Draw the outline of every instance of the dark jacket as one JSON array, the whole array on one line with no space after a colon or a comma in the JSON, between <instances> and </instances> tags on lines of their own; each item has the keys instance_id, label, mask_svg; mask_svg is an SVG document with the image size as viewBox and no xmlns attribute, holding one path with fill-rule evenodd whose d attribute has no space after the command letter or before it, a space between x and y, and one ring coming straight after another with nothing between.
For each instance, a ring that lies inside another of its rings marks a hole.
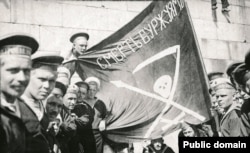
<instances>
[{"instance_id":1,"label":"dark jacket","mask_svg":"<svg viewBox=\"0 0 250 153\"><path fill-rule=\"evenodd\" d=\"M1 106L0 107L0 152L3 153L25 153L25 127L20 118L6 108ZM22 101L21 99L17 99L18 101L18 103Z\"/></svg>"},{"instance_id":2,"label":"dark jacket","mask_svg":"<svg viewBox=\"0 0 250 153\"><path fill-rule=\"evenodd\" d=\"M96 148L94 135L92 129L92 123L94 119L94 111L87 103L83 102L80 103L75 106L75 108L71 111L74 113L78 116L78 119L76 121L77 127L77 131L78 141L82 144L84 152L85 153L94 153L96 152Z\"/></svg>"},{"instance_id":3,"label":"dark jacket","mask_svg":"<svg viewBox=\"0 0 250 153\"><path fill-rule=\"evenodd\" d=\"M245 127L241 119L241 113L238 107L235 106L237 105L232 104L225 114L222 117L220 121L220 125L221 131L223 137L243 137L247 136L247 132Z\"/></svg>"},{"instance_id":4,"label":"dark jacket","mask_svg":"<svg viewBox=\"0 0 250 153\"><path fill-rule=\"evenodd\" d=\"M152 153L173 153L175 152L171 149L173 148L171 148L165 144L162 145L162 149L158 151L154 149L153 144L148 145L150 146L146 146L148 147L143 149L143 153L147 153L145 152ZM147 150L149 151L146 151Z\"/></svg>"},{"instance_id":5,"label":"dark jacket","mask_svg":"<svg viewBox=\"0 0 250 153\"><path fill-rule=\"evenodd\" d=\"M241 119L243 123L246 128L246 130L249 138L250 134L250 99L246 99L241 108Z\"/></svg>"},{"instance_id":6,"label":"dark jacket","mask_svg":"<svg viewBox=\"0 0 250 153\"><path fill-rule=\"evenodd\" d=\"M59 147L60 147L62 153L67 153L74 152L74 148L75 149L77 150L78 146L73 146L72 148L69 146L73 145L71 144L71 140L72 140L76 133L76 127L75 120L71 117L70 113L66 107L64 105L60 114L60 115L62 119L62 123L60 127L60 130L56 137L59 143Z\"/></svg>"},{"instance_id":7,"label":"dark jacket","mask_svg":"<svg viewBox=\"0 0 250 153\"><path fill-rule=\"evenodd\" d=\"M22 121L24 122L26 129L26 153L51 153L53 149L51 148L54 146L50 146L49 142L48 141L48 136L46 131L49 123L49 120L46 114L44 115L42 120L40 122L38 119L36 115L31 109L28 105L22 102L21 104L20 102L20 108L22 116Z\"/></svg>"}]
</instances>

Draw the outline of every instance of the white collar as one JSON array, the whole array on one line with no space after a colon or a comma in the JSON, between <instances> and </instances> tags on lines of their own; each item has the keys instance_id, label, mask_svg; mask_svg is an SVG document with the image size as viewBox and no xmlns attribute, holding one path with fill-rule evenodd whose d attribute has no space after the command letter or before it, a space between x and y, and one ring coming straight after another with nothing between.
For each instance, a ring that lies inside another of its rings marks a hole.
<instances>
[{"instance_id":1,"label":"white collar","mask_svg":"<svg viewBox=\"0 0 250 153\"><path fill-rule=\"evenodd\" d=\"M21 116L20 108L19 107L18 101L19 100L15 99L14 103L10 103L6 101L7 100L1 97L1 105L6 108L13 113L18 117L20 118Z\"/></svg>"},{"instance_id":2,"label":"white collar","mask_svg":"<svg viewBox=\"0 0 250 153\"><path fill-rule=\"evenodd\" d=\"M25 95L20 96L22 97L24 101L31 109L36 115L39 121L41 121L43 117L44 113L44 107L41 101L39 100L35 101L35 99L29 98Z\"/></svg>"}]
</instances>

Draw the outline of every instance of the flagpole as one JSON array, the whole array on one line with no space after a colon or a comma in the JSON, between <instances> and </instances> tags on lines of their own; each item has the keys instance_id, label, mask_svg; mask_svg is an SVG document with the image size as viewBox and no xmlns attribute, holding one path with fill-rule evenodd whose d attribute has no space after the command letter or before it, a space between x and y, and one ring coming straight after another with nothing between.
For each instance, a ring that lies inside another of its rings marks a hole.
<instances>
[{"instance_id":1,"label":"flagpole","mask_svg":"<svg viewBox=\"0 0 250 153\"><path fill-rule=\"evenodd\" d=\"M203 91L204 95L209 95L208 88L209 90L209 83L208 78L206 74L207 74L203 60L202 60L203 58L201 54L201 51L197 35L196 34L192 19L190 13L189 8L187 4L186 0L185 0L185 4L187 12L187 13L190 23L193 33L195 42L197 49L197 53L196 51L198 58L199 56L199 59L197 63L202 67L202 72L199 73L205 81L204 83L206 87L206 89L203 88ZM209 96L207 97L205 97L207 108L208 114L211 116L209 117L213 116L211 114L210 107L211 109L211 100Z\"/></svg>"},{"instance_id":2,"label":"flagpole","mask_svg":"<svg viewBox=\"0 0 250 153\"><path fill-rule=\"evenodd\" d=\"M196 47L197 47L197 51L199 59L203 59L202 54L201 56L201 51L197 35L196 34L196 33L193 23L190 13L189 8L187 4L186 0L185 0L185 4L187 12L188 17L190 21L191 26L193 33L195 41ZM208 81L209 82L207 77L205 77L205 74L207 74L205 67L205 66L204 62L202 62L203 60L198 63L201 64L203 72L204 78L206 81L207 86L209 85Z\"/></svg>"}]
</instances>

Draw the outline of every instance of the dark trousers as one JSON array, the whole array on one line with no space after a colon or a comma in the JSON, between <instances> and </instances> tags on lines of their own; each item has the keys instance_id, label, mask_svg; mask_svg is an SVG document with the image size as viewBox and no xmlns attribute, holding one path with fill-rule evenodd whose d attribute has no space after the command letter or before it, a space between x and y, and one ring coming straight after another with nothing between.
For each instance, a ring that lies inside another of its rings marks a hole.
<instances>
[{"instance_id":1,"label":"dark trousers","mask_svg":"<svg viewBox=\"0 0 250 153\"><path fill-rule=\"evenodd\" d=\"M229 4L228 0L221 0L222 6L222 8L226 8L230 5ZM211 0L212 5L216 5L215 6L217 5L217 0Z\"/></svg>"},{"instance_id":2,"label":"dark trousers","mask_svg":"<svg viewBox=\"0 0 250 153\"><path fill-rule=\"evenodd\" d=\"M79 133L79 140L83 148L84 152L85 153L96 153L96 144L94 135L92 129L86 129L88 130L84 130Z\"/></svg>"}]
</instances>

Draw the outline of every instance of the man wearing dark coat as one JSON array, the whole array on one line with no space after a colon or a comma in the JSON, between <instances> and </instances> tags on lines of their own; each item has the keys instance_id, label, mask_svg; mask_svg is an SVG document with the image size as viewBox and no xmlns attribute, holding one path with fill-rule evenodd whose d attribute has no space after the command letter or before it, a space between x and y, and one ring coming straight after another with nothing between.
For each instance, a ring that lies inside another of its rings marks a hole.
<instances>
[{"instance_id":1,"label":"man wearing dark coat","mask_svg":"<svg viewBox=\"0 0 250 153\"><path fill-rule=\"evenodd\" d=\"M65 96L63 98L63 105L61 113L60 111L60 116L62 120L62 125L60 126L60 130L57 136L57 138L61 146L61 149L62 153L69 153L78 152L79 149L77 144L72 140L76 134L76 132L77 126L75 122L75 118L74 114L72 114L71 110L73 109L76 102L78 90L78 88L74 86L70 85L67 89Z\"/></svg>"},{"instance_id":2,"label":"man wearing dark coat","mask_svg":"<svg viewBox=\"0 0 250 153\"><path fill-rule=\"evenodd\" d=\"M28 84L30 79L31 61L30 56L36 51L38 47L38 42L34 38L27 35L21 34L15 34L6 36L0 39L0 70L1 90L0 113L0 153L25 153L25 138L25 127L21 119L22 115L20 111L20 103L23 102L20 98L26 88Z\"/></svg>"},{"instance_id":3,"label":"man wearing dark coat","mask_svg":"<svg viewBox=\"0 0 250 153\"><path fill-rule=\"evenodd\" d=\"M235 81L239 84L239 86L241 89L242 90L249 95L250 95L250 73L249 71L250 67L249 63L250 55L250 51L249 51L245 58L245 63L243 63L236 68L234 72L234 77ZM250 100L249 98L245 98L247 99L244 99L244 102L242 106L240 112L241 110L241 119L247 131L248 136L250 136Z\"/></svg>"},{"instance_id":4,"label":"man wearing dark coat","mask_svg":"<svg viewBox=\"0 0 250 153\"><path fill-rule=\"evenodd\" d=\"M145 148L144 147L143 153L174 153L174 152L171 147L170 147L165 144L164 145L164 141L162 137L158 138L151 140L151 144L149 145Z\"/></svg>"},{"instance_id":5,"label":"man wearing dark coat","mask_svg":"<svg viewBox=\"0 0 250 153\"><path fill-rule=\"evenodd\" d=\"M79 89L79 93L80 93L78 98L77 103L73 111L79 118L88 119L88 121L85 126L83 126L77 130L78 134L79 140L83 147L84 153L96 153L96 147L94 135L92 129L92 125L94 118L95 113L94 111L89 104L87 104L86 100L85 102L89 88L89 86L86 82L80 81L74 84L77 85Z\"/></svg>"},{"instance_id":6,"label":"man wearing dark coat","mask_svg":"<svg viewBox=\"0 0 250 153\"><path fill-rule=\"evenodd\" d=\"M23 114L22 119L26 127L27 132L26 137L26 153L49 153L53 152L54 148L54 144L49 143L48 139L49 140L51 136L47 131L48 126L50 121L48 116L45 111L45 106L44 108L43 100L47 98L54 88L57 75L57 68L63 60L63 58L59 56L52 52L48 53L42 51L36 53L32 57L32 62L31 78L29 83L22 97L24 99L24 103L21 103L21 113Z\"/></svg>"}]
</instances>

